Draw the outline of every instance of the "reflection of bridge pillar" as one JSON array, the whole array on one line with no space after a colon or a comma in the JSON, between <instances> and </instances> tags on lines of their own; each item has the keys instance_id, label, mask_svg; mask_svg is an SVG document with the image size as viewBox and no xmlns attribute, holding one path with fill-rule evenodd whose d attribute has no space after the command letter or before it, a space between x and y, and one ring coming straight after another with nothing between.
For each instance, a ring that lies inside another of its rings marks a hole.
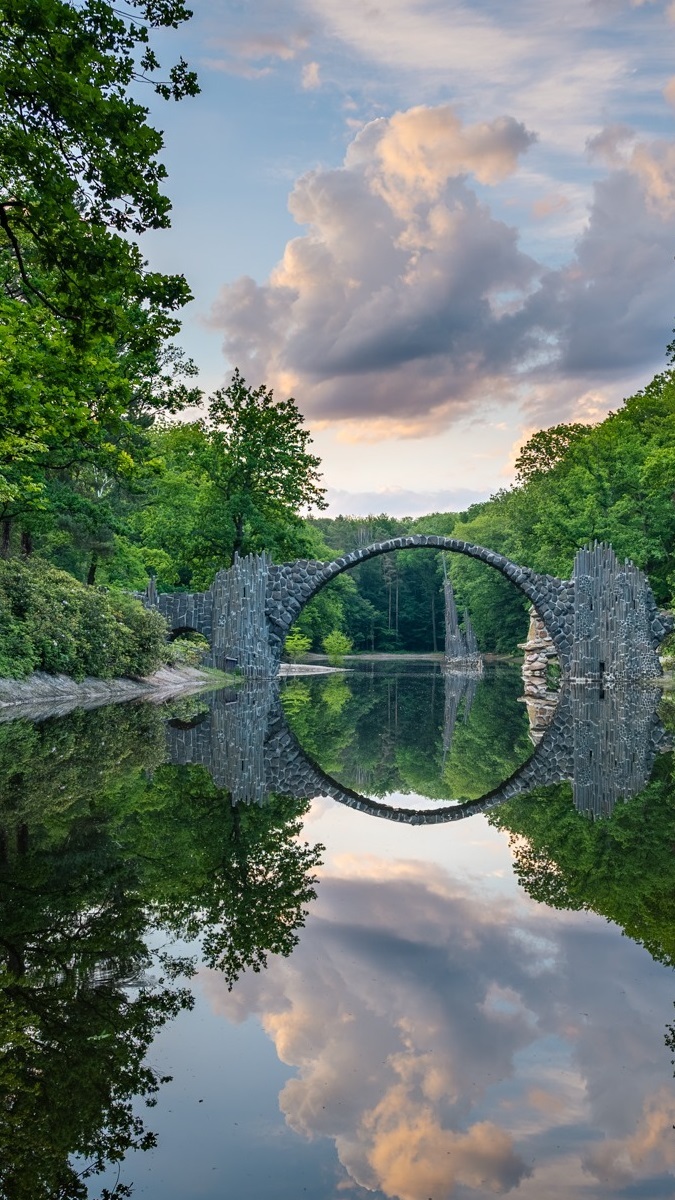
<instances>
[{"instance_id":1,"label":"reflection of bridge pillar","mask_svg":"<svg viewBox=\"0 0 675 1200\"><path fill-rule=\"evenodd\" d=\"M444 670L443 675L444 679L445 697L443 743L443 761L444 765L452 746L452 742L461 702L464 701L463 714L463 720L466 725L474 701L480 677L479 673Z\"/></svg>"},{"instance_id":2,"label":"reflection of bridge pillar","mask_svg":"<svg viewBox=\"0 0 675 1200\"><path fill-rule=\"evenodd\" d=\"M607 688L571 685L573 738L573 759L571 771L575 807L584 814L595 817L610 815L617 800L637 795L647 784L657 751L666 748L667 739L659 720L657 708L661 694L657 687Z\"/></svg>"},{"instance_id":3,"label":"reflection of bridge pillar","mask_svg":"<svg viewBox=\"0 0 675 1200\"><path fill-rule=\"evenodd\" d=\"M209 714L193 726L187 728L168 724L168 751L170 762L181 765L192 763L206 767L216 786L230 791L232 803L264 803L270 791L266 759L266 744L270 711L276 703L276 688L272 681L248 681L236 688L215 694Z\"/></svg>"}]
</instances>

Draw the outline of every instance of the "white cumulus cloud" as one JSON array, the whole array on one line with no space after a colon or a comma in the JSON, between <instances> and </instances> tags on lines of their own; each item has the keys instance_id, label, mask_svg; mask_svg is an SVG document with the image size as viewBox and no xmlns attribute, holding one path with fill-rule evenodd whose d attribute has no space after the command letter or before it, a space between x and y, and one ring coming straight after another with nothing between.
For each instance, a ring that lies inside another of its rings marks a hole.
<instances>
[{"instance_id":1,"label":"white cumulus cloud","mask_svg":"<svg viewBox=\"0 0 675 1200\"><path fill-rule=\"evenodd\" d=\"M638 376L663 359L673 304L672 242L675 236L675 145L662 141L637 141L626 127L613 127L594 138L591 149L610 166L595 186L587 223L568 262L553 269L522 250L516 228L495 217L480 188L507 189L535 136L510 115L474 124L463 123L450 105L418 106L370 122L354 136L341 167L313 169L298 180L288 203L302 233L290 241L266 284L244 276L222 289L210 321L223 331L224 354L253 382L264 381L296 397L313 424L355 421L365 434L369 425L381 436L421 436L437 432L470 415L519 402L534 420L560 420L580 411L581 398Z\"/></svg>"}]
</instances>

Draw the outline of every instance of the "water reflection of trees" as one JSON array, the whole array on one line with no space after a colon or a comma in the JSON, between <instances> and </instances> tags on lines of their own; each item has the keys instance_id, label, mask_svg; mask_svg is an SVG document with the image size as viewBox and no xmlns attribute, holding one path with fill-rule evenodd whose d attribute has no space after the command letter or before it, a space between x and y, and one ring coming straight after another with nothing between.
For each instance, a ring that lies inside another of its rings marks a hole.
<instances>
[{"instance_id":1,"label":"water reflection of trees","mask_svg":"<svg viewBox=\"0 0 675 1200\"><path fill-rule=\"evenodd\" d=\"M441 671L414 671L393 663L391 670L361 671L342 676L290 679L281 695L285 716L304 751L328 774L348 787L379 799L393 793L421 795L431 799L465 801L484 795L510 776L532 753L525 707L517 702L523 688L518 669L505 666L490 672L488 685L479 687L471 702L470 720L464 721L466 698L459 702L450 746L445 745L446 689Z\"/></svg>"},{"instance_id":2,"label":"water reflection of trees","mask_svg":"<svg viewBox=\"0 0 675 1200\"><path fill-rule=\"evenodd\" d=\"M193 964L170 953L157 956L148 949L152 932L160 928L182 939L200 937L206 963L222 971L230 987L244 969L259 971L270 953L287 955L296 943L307 905L314 895L314 872L322 848L302 843L298 838L305 802L273 796L264 808L233 809L227 792L217 788L203 768L164 764L166 711L143 705L112 708L33 725L23 722L0 726L0 815L2 860L0 864L0 1194L14 1200L71 1199L87 1196L87 1177L122 1159L131 1148L149 1148L155 1140L136 1110L138 1097L150 1105L162 1079L146 1062L146 1052L158 1029L192 1001L180 981ZM120 1184L114 1194L127 1194Z\"/></svg>"}]
</instances>

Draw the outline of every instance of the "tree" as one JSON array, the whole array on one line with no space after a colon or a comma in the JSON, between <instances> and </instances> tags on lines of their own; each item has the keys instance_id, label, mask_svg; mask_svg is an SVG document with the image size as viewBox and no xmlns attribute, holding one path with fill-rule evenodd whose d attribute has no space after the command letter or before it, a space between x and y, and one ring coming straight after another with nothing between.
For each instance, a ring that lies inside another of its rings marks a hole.
<instances>
[{"instance_id":1,"label":"tree","mask_svg":"<svg viewBox=\"0 0 675 1200\"><path fill-rule=\"evenodd\" d=\"M148 314L137 306L120 314L117 338L102 335L85 349L76 346L58 320L37 306L5 302L0 296L0 343L6 352L0 356L0 411L6 418L0 433L0 515L3 555L27 540L44 554L65 543L76 551L74 561L56 561L92 581L99 561L109 557L115 533L122 531L122 518L147 487L153 450L147 436L158 412L174 412L199 399L200 392L189 384L195 368L176 347L162 345L149 327ZM2 325L2 313L7 311L7 322Z\"/></svg>"},{"instance_id":2,"label":"tree","mask_svg":"<svg viewBox=\"0 0 675 1200\"><path fill-rule=\"evenodd\" d=\"M12 549L13 526L27 552L35 529L50 528L50 482L63 483L93 469L113 480L126 479L145 449L144 432L156 411L175 411L197 394L178 381L182 370L194 370L168 342L179 330L176 311L191 298L184 277L150 272L133 237L169 225L170 202L159 188L167 173L158 158L163 136L147 123L148 109L129 94L142 79L151 82L161 66L150 44L151 29L174 27L191 15L180 0L134 0L127 15L106 0L0 0L1 29L0 64L0 513L3 553ZM182 60L153 86L162 97L179 99L198 90L195 76ZM102 545L98 520L92 520L92 551ZM90 556L89 571L95 575L96 563Z\"/></svg>"},{"instance_id":3,"label":"tree","mask_svg":"<svg viewBox=\"0 0 675 1200\"><path fill-rule=\"evenodd\" d=\"M638 796L617 804L610 817L592 821L574 809L571 784L562 783L535 789L526 796L517 797L488 815L489 823L510 833L516 873L522 887L536 900L561 909L594 911L615 922L629 937L646 948L655 960L675 964L675 867L672 850L675 836L675 816L672 754L658 758L648 785Z\"/></svg>"},{"instance_id":4,"label":"tree","mask_svg":"<svg viewBox=\"0 0 675 1200\"><path fill-rule=\"evenodd\" d=\"M318 469L321 461L306 450L312 438L303 427L303 418L293 398L275 402L272 391L263 385L254 390L248 386L237 369L227 389L216 392L209 405L210 476L221 499L230 527L230 555L258 547L266 526L272 523L293 524L298 523L301 510L312 506L321 509L326 507Z\"/></svg>"},{"instance_id":5,"label":"tree","mask_svg":"<svg viewBox=\"0 0 675 1200\"><path fill-rule=\"evenodd\" d=\"M230 987L243 969L261 970L270 953L290 954L311 899L322 847L305 845L299 836L307 802L275 797L265 805L233 809L230 794L215 786L203 767L164 765L166 711L150 704L76 713L36 725L21 721L0 726L0 1194L18 1200L87 1200L87 1180L133 1148L148 1149L156 1140L139 1113L139 1097L152 1105L162 1079L147 1057L155 1031L191 1003L191 995L176 982L193 971L192 961L149 949L161 930L201 939L207 964L223 972ZM106 1199L130 1194L122 1182Z\"/></svg>"},{"instance_id":6,"label":"tree","mask_svg":"<svg viewBox=\"0 0 675 1200\"><path fill-rule=\"evenodd\" d=\"M37 303L75 325L80 342L93 329L116 330L118 303L132 296L171 311L187 300L187 287L182 277L148 273L135 244L126 235L169 226L169 202L159 189L167 171L156 158L163 144L161 134L147 123L148 109L131 96L130 88L142 79L151 82L161 66L150 44L150 29L175 27L192 15L181 0L132 0L128 14L106 0L1 0L2 44L0 55L0 258L6 295ZM198 92L196 77L182 59L153 87L162 97L178 99Z\"/></svg>"},{"instance_id":7,"label":"tree","mask_svg":"<svg viewBox=\"0 0 675 1200\"><path fill-rule=\"evenodd\" d=\"M518 481L525 484L531 479L549 472L564 458L570 447L589 435L592 427L579 423L570 423L555 426L536 432L521 449L515 463Z\"/></svg>"}]
</instances>

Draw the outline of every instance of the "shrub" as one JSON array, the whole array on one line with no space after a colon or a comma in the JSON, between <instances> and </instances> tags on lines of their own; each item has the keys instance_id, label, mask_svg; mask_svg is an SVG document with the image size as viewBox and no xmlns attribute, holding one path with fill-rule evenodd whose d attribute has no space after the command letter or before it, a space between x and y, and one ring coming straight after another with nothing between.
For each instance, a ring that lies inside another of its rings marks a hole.
<instances>
[{"instance_id":1,"label":"shrub","mask_svg":"<svg viewBox=\"0 0 675 1200\"><path fill-rule=\"evenodd\" d=\"M306 636L297 630L293 629L286 638L284 648L292 662L299 658L310 650L311 646L311 638Z\"/></svg>"},{"instance_id":2,"label":"shrub","mask_svg":"<svg viewBox=\"0 0 675 1200\"><path fill-rule=\"evenodd\" d=\"M331 661L340 661L343 656L351 651L353 644L350 638L338 630L334 630L323 639L322 645L326 653Z\"/></svg>"},{"instance_id":3,"label":"shrub","mask_svg":"<svg viewBox=\"0 0 675 1200\"><path fill-rule=\"evenodd\" d=\"M24 678L36 669L53 674L64 673L78 680L90 675L102 678L146 674L160 666L164 659L166 624L158 613L147 610L137 601L125 594L113 594L83 585L70 575L38 559L0 561L0 676Z\"/></svg>"},{"instance_id":4,"label":"shrub","mask_svg":"<svg viewBox=\"0 0 675 1200\"><path fill-rule=\"evenodd\" d=\"M177 637L165 647L165 660L170 666L177 667L189 666L194 667L201 665L210 648L208 640L201 635L192 632L184 636Z\"/></svg>"}]
</instances>

